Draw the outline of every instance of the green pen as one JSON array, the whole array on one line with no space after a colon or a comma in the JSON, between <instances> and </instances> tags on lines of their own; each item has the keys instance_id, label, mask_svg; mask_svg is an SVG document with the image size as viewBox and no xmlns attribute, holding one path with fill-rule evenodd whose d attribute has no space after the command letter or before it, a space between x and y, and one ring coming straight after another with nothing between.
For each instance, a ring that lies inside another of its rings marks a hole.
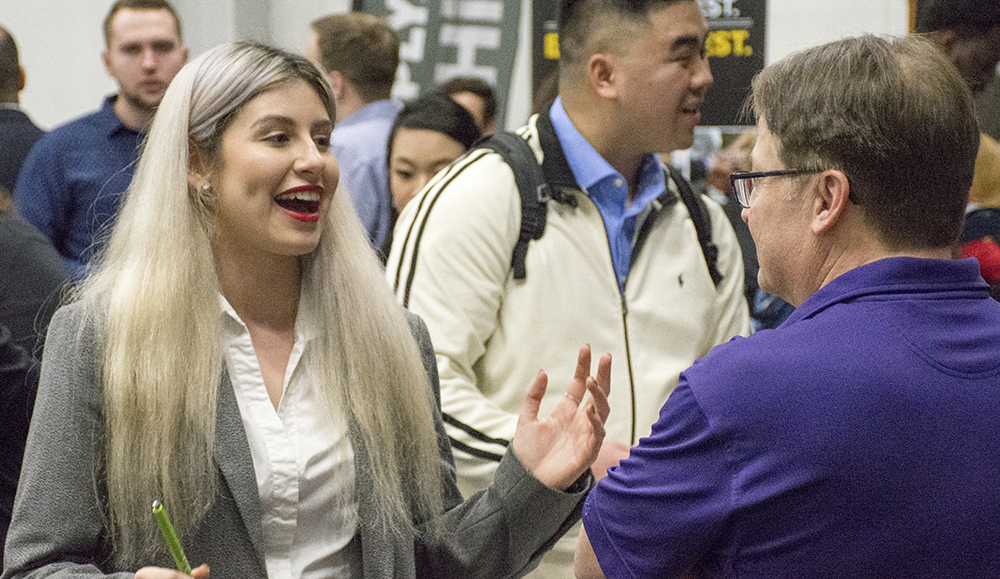
<instances>
[{"instance_id":1,"label":"green pen","mask_svg":"<svg viewBox=\"0 0 1000 579\"><path fill-rule=\"evenodd\" d=\"M190 575L192 570L181 545L163 505L159 500L153 501L152 511L169 550L174 559L177 570L185 574Z\"/></svg>"}]
</instances>

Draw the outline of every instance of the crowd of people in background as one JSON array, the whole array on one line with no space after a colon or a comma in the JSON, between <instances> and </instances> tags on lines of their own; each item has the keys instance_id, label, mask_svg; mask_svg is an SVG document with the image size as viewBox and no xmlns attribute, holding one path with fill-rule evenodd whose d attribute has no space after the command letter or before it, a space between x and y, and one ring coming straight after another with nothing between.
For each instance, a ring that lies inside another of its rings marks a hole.
<instances>
[{"instance_id":1,"label":"crowd of people in background","mask_svg":"<svg viewBox=\"0 0 1000 579\"><path fill-rule=\"evenodd\" d=\"M104 18L102 63L118 89L95 111L45 132L19 106L27 78L12 32L0 27L0 413L0 579L52 576L182 578L149 510L154 500L167 504L195 577L323 578L466 577L994 577L1000 574L1000 463L995 458L1000 375L1000 149L987 122L1000 59L1000 4L990 0L918 0L915 34L893 39L860 36L801 51L765 68L748 88L747 129L714 155L671 166L671 153L690 149L714 80L705 48L709 26L696 0L560 0L558 72L529 119L498 119L495 90L478 77L454 77L404 103L393 98L401 39L382 17L355 11L312 20L300 54L252 42L230 42L189 59L180 14L167 0L116 0Z\"/></svg>"}]
</instances>

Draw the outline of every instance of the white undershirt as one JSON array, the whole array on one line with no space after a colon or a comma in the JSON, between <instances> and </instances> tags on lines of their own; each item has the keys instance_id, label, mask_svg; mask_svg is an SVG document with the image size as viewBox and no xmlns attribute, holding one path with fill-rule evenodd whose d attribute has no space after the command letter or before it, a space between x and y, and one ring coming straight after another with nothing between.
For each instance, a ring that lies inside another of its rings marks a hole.
<instances>
[{"instance_id":1,"label":"white undershirt","mask_svg":"<svg viewBox=\"0 0 1000 579\"><path fill-rule=\"evenodd\" d=\"M295 326L295 340L284 378L282 395L276 412L269 398L247 328L225 298L220 296L223 311L221 320L224 358L234 389L251 452L259 492L267 571L269 579L344 579L361 576L360 549L357 542L352 542L358 527L353 451L344 414L329 416L323 412L308 369L315 366L315 333L310 326L317 319L309 313L308 301L303 293Z\"/></svg>"}]
</instances>

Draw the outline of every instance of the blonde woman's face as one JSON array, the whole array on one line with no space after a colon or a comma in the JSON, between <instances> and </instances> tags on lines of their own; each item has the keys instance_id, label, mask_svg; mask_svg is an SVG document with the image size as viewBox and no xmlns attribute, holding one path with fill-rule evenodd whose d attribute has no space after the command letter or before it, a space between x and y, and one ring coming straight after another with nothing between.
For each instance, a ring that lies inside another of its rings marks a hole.
<instances>
[{"instance_id":1,"label":"blonde woman's face","mask_svg":"<svg viewBox=\"0 0 1000 579\"><path fill-rule=\"evenodd\" d=\"M329 142L333 124L317 93L302 80L263 93L248 103L237 116L223 135L221 151L221 168L212 173L210 180L216 199L218 244L230 250L258 255L299 256L312 252L318 244L339 178L338 164L330 151Z\"/></svg>"}]
</instances>

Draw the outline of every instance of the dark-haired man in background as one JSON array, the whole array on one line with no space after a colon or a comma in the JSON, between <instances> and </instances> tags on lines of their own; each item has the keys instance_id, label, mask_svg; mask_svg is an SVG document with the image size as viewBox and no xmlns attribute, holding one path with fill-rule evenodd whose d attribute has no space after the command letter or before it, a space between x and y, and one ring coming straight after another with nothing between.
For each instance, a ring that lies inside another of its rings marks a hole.
<instances>
[{"instance_id":1,"label":"dark-haired man in background","mask_svg":"<svg viewBox=\"0 0 1000 579\"><path fill-rule=\"evenodd\" d=\"M454 77L440 85L439 89L468 110L472 115L484 136L492 134L495 129L497 106L495 91L487 82L477 77Z\"/></svg>"}]
</instances>

